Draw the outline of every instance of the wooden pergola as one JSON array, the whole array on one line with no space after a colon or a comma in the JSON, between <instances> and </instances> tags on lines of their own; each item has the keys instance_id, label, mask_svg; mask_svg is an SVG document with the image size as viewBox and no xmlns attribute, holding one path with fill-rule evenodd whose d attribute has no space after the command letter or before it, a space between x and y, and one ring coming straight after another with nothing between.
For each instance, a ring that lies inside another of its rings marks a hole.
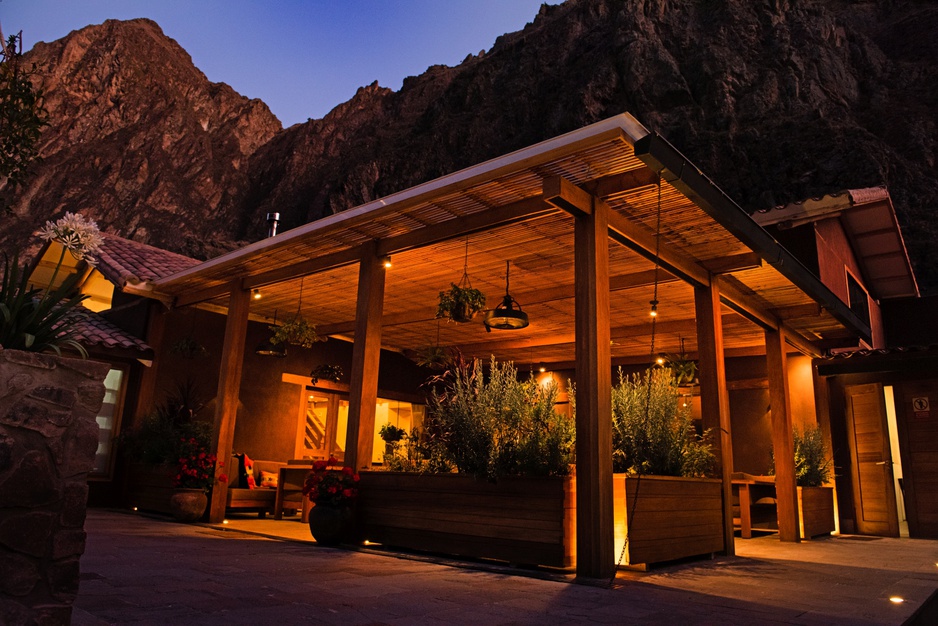
<instances>
[{"instance_id":1,"label":"wooden pergola","mask_svg":"<svg viewBox=\"0 0 938 626\"><path fill-rule=\"evenodd\" d=\"M370 460L380 348L406 352L433 345L458 347L464 355L575 369L577 385L577 571L584 576L608 576L614 568L610 396L612 362L649 362L652 324L648 311L657 281L656 350L676 353L683 344L699 361L703 426L721 434L716 444L724 490L724 526L727 550L734 549L730 486L731 440L724 357L740 355L767 355L775 455L780 461L793 458L785 359L791 349L816 357L832 346L870 339L870 330L838 298L666 141L624 114L266 239L154 283L155 293L181 306L199 305L228 311L216 416L219 458L230 456L248 319L271 319L276 311L296 311L302 288L302 315L315 322L320 333L354 340L346 463L361 466ZM434 318L439 292L461 278L468 236L468 274L494 308L505 291L505 261L511 261L511 293L531 318L527 329L487 332L481 323L443 324ZM780 537L797 541L797 504L793 464L779 463L777 478ZM212 520L220 521L225 511L223 492L212 502ZM260 288L264 298L252 302L251 290ZM383 260L390 255L393 265L385 270Z\"/></svg>"}]
</instances>

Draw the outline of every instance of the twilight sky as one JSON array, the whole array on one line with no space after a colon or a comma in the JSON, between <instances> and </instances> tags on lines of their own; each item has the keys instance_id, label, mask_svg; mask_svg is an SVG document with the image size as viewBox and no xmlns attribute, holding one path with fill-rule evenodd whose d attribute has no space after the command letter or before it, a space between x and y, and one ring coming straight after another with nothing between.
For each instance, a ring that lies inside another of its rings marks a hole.
<instances>
[{"instance_id":1,"label":"twilight sky","mask_svg":"<svg viewBox=\"0 0 938 626\"><path fill-rule=\"evenodd\" d=\"M377 80L380 85L397 90L405 77L423 73L432 64L458 65L467 55L490 49L498 35L520 30L535 17L541 4L560 4L558 0L347 0L0 0L0 21L5 37L23 30L24 50L39 41L52 41L82 27L109 19L151 18L190 54L196 66L212 81L227 83L244 96L262 99L285 126L320 117L353 95L358 88Z\"/></svg>"}]
</instances>

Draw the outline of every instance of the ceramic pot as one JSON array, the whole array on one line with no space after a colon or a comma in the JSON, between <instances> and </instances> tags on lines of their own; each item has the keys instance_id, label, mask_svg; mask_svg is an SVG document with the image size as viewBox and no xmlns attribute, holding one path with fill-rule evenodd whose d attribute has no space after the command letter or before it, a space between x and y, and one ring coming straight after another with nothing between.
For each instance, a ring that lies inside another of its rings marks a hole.
<instances>
[{"instance_id":1,"label":"ceramic pot","mask_svg":"<svg viewBox=\"0 0 938 626\"><path fill-rule=\"evenodd\" d=\"M309 525L311 534L318 544L326 546L333 546L349 539L353 533L353 516L351 506L337 506L326 503L317 503L309 512Z\"/></svg>"},{"instance_id":2,"label":"ceramic pot","mask_svg":"<svg viewBox=\"0 0 938 626\"><path fill-rule=\"evenodd\" d=\"M208 503L208 498L204 491L197 489L178 489L170 498L170 508L173 516L177 521L189 523L200 520L204 514Z\"/></svg>"}]
</instances>

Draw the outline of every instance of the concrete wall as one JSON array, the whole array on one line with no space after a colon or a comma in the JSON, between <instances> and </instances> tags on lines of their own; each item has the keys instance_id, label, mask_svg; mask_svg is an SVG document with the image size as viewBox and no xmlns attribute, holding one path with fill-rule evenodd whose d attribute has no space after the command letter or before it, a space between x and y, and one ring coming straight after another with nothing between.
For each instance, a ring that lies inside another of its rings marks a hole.
<instances>
[{"instance_id":1,"label":"concrete wall","mask_svg":"<svg viewBox=\"0 0 938 626\"><path fill-rule=\"evenodd\" d=\"M98 441L98 427L95 419L105 392L102 382L108 371L107 364L75 359L66 359L0 348L0 624L69 624L71 616L71 605L79 590L79 559L85 548L84 524L88 491L87 474L92 469Z\"/></svg>"}]
</instances>

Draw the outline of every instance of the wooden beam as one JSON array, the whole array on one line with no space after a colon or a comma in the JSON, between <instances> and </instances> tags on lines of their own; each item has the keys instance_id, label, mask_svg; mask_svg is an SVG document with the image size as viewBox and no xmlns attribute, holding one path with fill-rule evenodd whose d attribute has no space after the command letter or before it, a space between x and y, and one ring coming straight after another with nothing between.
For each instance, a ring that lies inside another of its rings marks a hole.
<instances>
[{"instance_id":1,"label":"wooden beam","mask_svg":"<svg viewBox=\"0 0 938 626\"><path fill-rule=\"evenodd\" d=\"M593 213L593 205L595 197L561 176L552 176L544 179L542 186L543 199L550 204L573 215L584 215Z\"/></svg>"},{"instance_id":2,"label":"wooden beam","mask_svg":"<svg viewBox=\"0 0 938 626\"><path fill-rule=\"evenodd\" d=\"M350 378L348 426L345 449L345 465L358 469L371 468L380 358L382 328L381 324L386 271L377 252L377 242L363 246L359 275L356 314L356 324Z\"/></svg>"},{"instance_id":3,"label":"wooden beam","mask_svg":"<svg viewBox=\"0 0 938 626\"><path fill-rule=\"evenodd\" d=\"M155 348L153 360L150 366L143 369L140 380L133 413L133 421L135 426L153 410L155 403L158 374L161 361L161 356L166 348L163 344L165 333L166 320L168 312L162 303L154 301L142 301L146 303L147 318L146 342Z\"/></svg>"},{"instance_id":4,"label":"wooden beam","mask_svg":"<svg viewBox=\"0 0 938 626\"><path fill-rule=\"evenodd\" d=\"M577 387L576 438L577 576L608 579L615 572L612 461L611 379L608 229L609 208L601 203L591 215L579 214L575 216L575 324Z\"/></svg>"},{"instance_id":5,"label":"wooden beam","mask_svg":"<svg viewBox=\"0 0 938 626\"><path fill-rule=\"evenodd\" d=\"M593 179L585 182L580 185L586 191L594 196L603 197L622 193L646 186L653 186L658 184L658 174L645 166L637 169Z\"/></svg>"},{"instance_id":6,"label":"wooden beam","mask_svg":"<svg viewBox=\"0 0 938 626\"><path fill-rule=\"evenodd\" d=\"M656 245L655 235L620 214L610 211L609 227L610 233L614 240L637 252L651 261L655 262L655 252L657 246L660 265L669 272L695 285L710 285L710 273L690 256L664 243L660 247Z\"/></svg>"},{"instance_id":7,"label":"wooden beam","mask_svg":"<svg viewBox=\"0 0 938 626\"><path fill-rule=\"evenodd\" d=\"M758 254L752 252L715 258L701 261L701 265L712 274L721 274L759 268L762 266L763 260Z\"/></svg>"},{"instance_id":8,"label":"wooden beam","mask_svg":"<svg viewBox=\"0 0 938 626\"><path fill-rule=\"evenodd\" d=\"M573 285L561 285L556 287L548 288L532 292L523 292L516 295L516 299L525 306L557 301L575 297L575 289ZM632 288L648 286L654 283L654 270L646 270L638 272L611 277L609 288L611 292L623 291ZM392 326L434 320L432 308L427 307L422 313L416 313L412 311L384 316L381 325L385 328ZM356 324L353 320L317 326L317 332L322 336L353 333ZM660 270L658 284L664 284L674 282L678 279Z\"/></svg>"},{"instance_id":9,"label":"wooden beam","mask_svg":"<svg viewBox=\"0 0 938 626\"><path fill-rule=\"evenodd\" d=\"M723 533L726 555L735 555L731 476L733 471L732 440L729 401L726 378L720 293L717 285L695 287L695 305L697 324L698 372L700 383L702 420L704 428L713 434L713 443L723 490Z\"/></svg>"},{"instance_id":10,"label":"wooden beam","mask_svg":"<svg viewBox=\"0 0 938 626\"><path fill-rule=\"evenodd\" d=\"M173 308L181 308L222 297L230 294L232 287L230 282L179 295L173 301Z\"/></svg>"},{"instance_id":11,"label":"wooden beam","mask_svg":"<svg viewBox=\"0 0 938 626\"><path fill-rule=\"evenodd\" d=\"M778 520L779 535L780 541L795 542L800 540L793 443L791 409L787 371L787 351L784 335L781 331L765 330L766 356L768 375L773 453L775 466L776 503Z\"/></svg>"},{"instance_id":12,"label":"wooden beam","mask_svg":"<svg viewBox=\"0 0 938 626\"><path fill-rule=\"evenodd\" d=\"M481 351L496 352L496 351L551 346L559 346L575 343L577 335L569 333L514 339L510 339L455 345L459 350L467 354L477 353ZM647 336L651 334L651 322L639 324L610 328L611 339L620 339L641 336ZM691 333L696 330L695 320L691 319L671 320L656 323L656 332L663 333L668 332Z\"/></svg>"},{"instance_id":13,"label":"wooden beam","mask_svg":"<svg viewBox=\"0 0 938 626\"><path fill-rule=\"evenodd\" d=\"M771 313L783 321L793 319L817 317L821 315L822 311L822 307L816 301L808 304L791 306L771 309Z\"/></svg>"},{"instance_id":14,"label":"wooden beam","mask_svg":"<svg viewBox=\"0 0 938 626\"><path fill-rule=\"evenodd\" d=\"M218 461L229 464L231 459L233 442L239 397L250 302L250 291L239 289L236 282L230 286L230 296L221 359L216 397L213 440ZM216 481L212 492L209 519L211 523L221 523L225 517L228 483ZM231 473L221 468L216 473Z\"/></svg>"}]
</instances>

